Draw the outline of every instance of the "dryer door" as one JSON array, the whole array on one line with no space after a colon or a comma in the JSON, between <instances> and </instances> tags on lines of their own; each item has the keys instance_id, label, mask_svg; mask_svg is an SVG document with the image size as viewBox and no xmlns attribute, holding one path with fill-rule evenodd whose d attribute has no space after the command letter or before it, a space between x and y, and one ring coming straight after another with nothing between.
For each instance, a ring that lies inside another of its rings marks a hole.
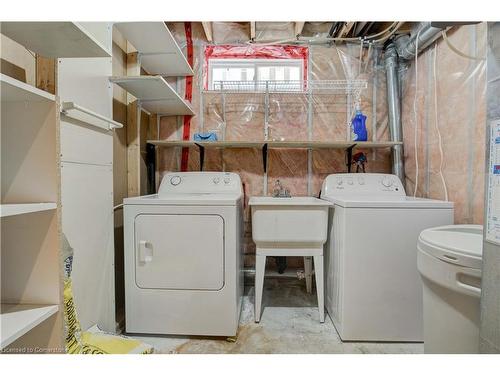
<instances>
[{"instance_id":1,"label":"dryer door","mask_svg":"<svg viewBox=\"0 0 500 375\"><path fill-rule=\"evenodd\" d=\"M222 217L218 215L166 214L141 214L135 218L135 254L136 284L140 289L220 290L224 284L224 222Z\"/></svg>"}]
</instances>

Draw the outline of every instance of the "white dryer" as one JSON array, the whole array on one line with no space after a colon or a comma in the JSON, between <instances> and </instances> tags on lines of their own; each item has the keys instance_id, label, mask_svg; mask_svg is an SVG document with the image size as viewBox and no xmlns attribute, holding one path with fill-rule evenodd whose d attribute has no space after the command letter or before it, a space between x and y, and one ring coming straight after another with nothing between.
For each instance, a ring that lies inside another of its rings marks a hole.
<instances>
[{"instance_id":1,"label":"white dryer","mask_svg":"<svg viewBox=\"0 0 500 375\"><path fill-rule=\"evenodd\" d=\"M132 333L225 336L235 336L238 326L243 290L243 261L242 246L243 224L243 197L240 177L233 173L211 172L168 173L163 177L158 194L124 199L125 278L126 332Z\"/></svg>"},{"instance_id":2,"label":"white dryer","mask_svg":"<svg viewBox=\"0 0 500 375\"><path fill-rule=\"evenodd\" d=\"M423 341L423 319L422 286L417 267L417 242L420 232L427 228L452 224L454 215L453 202L407 197L403 185L397 176L388 174L364 174L334 174L327 177L323 184L321 198L333 202L329 219L329 237L325 250L325 306L342 340L349 341L398 341L402 342Z\"/></svg>"}]
</instances>

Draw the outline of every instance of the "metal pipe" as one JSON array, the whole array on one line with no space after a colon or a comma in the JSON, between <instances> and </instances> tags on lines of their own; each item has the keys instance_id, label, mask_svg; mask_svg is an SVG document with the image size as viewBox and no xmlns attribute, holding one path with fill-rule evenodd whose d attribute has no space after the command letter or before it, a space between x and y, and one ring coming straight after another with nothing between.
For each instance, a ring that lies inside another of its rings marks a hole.
<instances>
[{"instance_id":1,"label":"metal pipe","mask_svg":"<svg viewBox=\"0 0 500 375\"><path fill-rule=\"evenodd\" d=\"M405 35L400 37L395 40L397 52L400 59L409 60L414 58L416 52L418 53L427 47L437 39L441 34L442 28L434 27L431 22L422 22L410 36ZM418 51L416 51L416 47L418 44Z\"/></svg>"},{"instance_id":2,"label":"metal pipe","mask_svg":"<svg viewBox=\"0 0 500 375\"><path fill-rule=\"evenodd\" d=\"M391 42L386 48L385 53L385 61L387 89L387 96L388 112L389 126L391 141L402 142L402 129L400 107L400 96L398 74L398 55L395 44ZM404 170L403 145L396 145L392 147L392 172L400 178L404 182L405 175Z\"/></svg>"},{"instance_id":3,"label":"metal pipe","mask_svg":"<svg viewBox=\"0 0 500 375\"><path fill-rule=\"evenodd\" d=\"M430 22L422 22L410 36L404 35L397 38L388 44L385 50L385 63L387 87L387 96L389 127L391 140L402 142L403 138L401 118L401 91L399 75L402 67L399 62L403 63L416 57L414 56L424 49L437 39L441 34L442 29L438 27L434 27ZM392 170L403 182L405 177L404 166L404 152L403 145L397 145L392 147Z\"/></svg>"}]
</instances>

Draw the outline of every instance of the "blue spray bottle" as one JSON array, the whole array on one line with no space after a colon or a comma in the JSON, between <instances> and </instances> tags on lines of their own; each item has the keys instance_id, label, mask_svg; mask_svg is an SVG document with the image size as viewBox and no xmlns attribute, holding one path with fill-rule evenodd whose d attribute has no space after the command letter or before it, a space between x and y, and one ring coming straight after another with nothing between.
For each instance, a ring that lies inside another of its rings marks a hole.
<instances>
[{"instance_id":1,"label":"blue spray bottle","mask_svg":"<svg viewBox=\"0 0 500 375\"><path fill-rule=\"evenodd\" d=\"M358 106L356 109L356 113L351 122L353 140L356 141L367 141L368 136L367 138L366 120L367 116L363 115L361 110Z\"/></svg>"}]
</instances>

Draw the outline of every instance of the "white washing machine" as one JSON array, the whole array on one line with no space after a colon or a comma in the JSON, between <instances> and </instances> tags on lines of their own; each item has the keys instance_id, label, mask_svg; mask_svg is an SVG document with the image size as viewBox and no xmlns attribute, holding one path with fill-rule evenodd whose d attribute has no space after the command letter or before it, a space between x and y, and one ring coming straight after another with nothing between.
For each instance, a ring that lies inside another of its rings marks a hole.
<instances>
[{"instance_id":1,"label":"white washing machine","mask_svg":"<svg viewBox=\"0 0 500 375\"><path fill-rule=\"evenodd\" d=\"M453 203L435 200L407 197L403 186L397 175L364 173L360 174L330 174L323 183L321 198L330 201L335 205L330 209L329 226L329 237L325 250L325 306L342 340L347 341L381 341L418 342L423 341L423 322L422 287L417 265L417 240L421 231L430 227L453 224Z\"/></svg>"},{"instance_id":2,"label":"white washing machine","mask_svg":"<svg viewBox=\"0 0 500 375\"><path fill-rule=\"evenodd\" d=\"M243 224L243 197L241 180L237 174L218 172L186 172L168 174L163 177L158 194L124 199L125 278L126 332L132 333L225 336L235 336L238 326L243 290L243 261L242 246Z\"/></svg>"}]
</instances>

